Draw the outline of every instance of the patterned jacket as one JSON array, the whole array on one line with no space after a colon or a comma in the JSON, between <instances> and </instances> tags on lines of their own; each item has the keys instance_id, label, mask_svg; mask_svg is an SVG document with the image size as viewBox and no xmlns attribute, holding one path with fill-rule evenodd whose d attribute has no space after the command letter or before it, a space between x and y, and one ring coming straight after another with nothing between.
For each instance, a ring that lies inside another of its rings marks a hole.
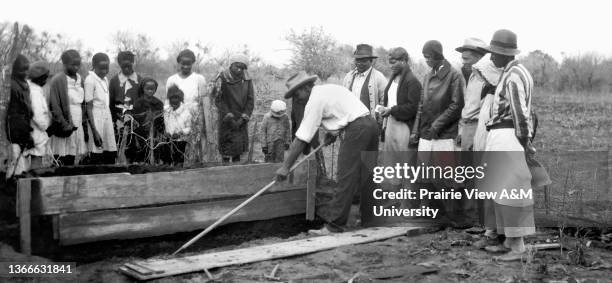
<instances>
[{"instance_id":1,"label":"patterned jacket","mask_svg":"<svg viewBox=\"0 0 612 283\"><path fill-rule=\"evenodd\" d=\"M500 83L497 85L491 110L491 118L487 123L487 129L502 128L514 128L517 138L529 138L533 136L533 118L531 114L531 104L533 84L533 80L528 70L515 59L506 66L501 76Z\"/></svg>"}]
</instances>

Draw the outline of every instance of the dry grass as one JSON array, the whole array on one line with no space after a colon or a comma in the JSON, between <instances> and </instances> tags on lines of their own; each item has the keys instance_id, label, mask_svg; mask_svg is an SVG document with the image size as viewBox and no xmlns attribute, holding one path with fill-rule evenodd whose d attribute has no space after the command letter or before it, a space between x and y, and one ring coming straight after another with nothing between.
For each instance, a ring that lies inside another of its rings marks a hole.
<instances>
[{"instance_id":1,"label":"dry grass","mask_svg":"<svg viewBox=\"0 0 612 283\"><path fill-rule=\"evenodd\" d=\"M612 93L560 93L540 92L536 91L534 95L533 106L538 114L540 123L534 145L538 150L545 151L591 150L608 150L612 141Z\"/></svg>"}]
</instances>

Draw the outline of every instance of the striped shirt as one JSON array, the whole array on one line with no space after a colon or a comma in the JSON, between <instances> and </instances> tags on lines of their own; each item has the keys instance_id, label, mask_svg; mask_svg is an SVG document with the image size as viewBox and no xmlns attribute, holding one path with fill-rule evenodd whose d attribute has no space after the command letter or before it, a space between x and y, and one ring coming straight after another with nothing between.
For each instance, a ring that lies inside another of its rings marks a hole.
<instances>
[{"instance_id":1,"label":"striped shirt","mask_svg":"<svg viewBox=\"0 0 612 283\"><path fill-rule=\"evenodd\" d=\"M528 70L516 60L508 64L501 76L500 83L498 84L495 92L493 104L491 108L491 119L485 124L489 127L510 125L514 128L517 138L523 138L532 137L533 133L533 127L531 111L531 105L533 84L533 80Z\"/></svg>"}]
</instances>

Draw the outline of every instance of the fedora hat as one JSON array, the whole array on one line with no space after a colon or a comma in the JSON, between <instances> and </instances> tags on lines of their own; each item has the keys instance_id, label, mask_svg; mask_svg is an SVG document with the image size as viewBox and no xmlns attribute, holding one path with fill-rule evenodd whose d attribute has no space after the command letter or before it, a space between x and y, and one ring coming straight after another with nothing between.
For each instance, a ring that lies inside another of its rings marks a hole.
<instances>
[{"instance_id":1,"label":"fedora hat","mask_svg":"<svg viewBox=\"0 0 612 283\"><path fill-rule=\"evenodd\" d=\"M373 47L367 44L358 44L355 51L354 52L353 56L355 59L368 58L376 58L378 57L373 54Z\"/></svg>"},{"instance_id":2,"label":"fedora hat","mask_svg":"<svg viewBox=\"0 0 612 283\"><path fill-rule=\"evenodd\" d=\"M517 37L515 33L509 30L502 29L495 32L489 46L485 48L489 52L509 56L514 56L520 53L520 50L517 49Z\"/></svg>"},{"instance_id":3,"label":"fedora hat","mask_svg":"<svg viewBox=\"0 0 612 283\"><path fill-rule=\"evenodd\" d=\"M307 72L301 71L289 77L289 78L286 83L286 86L288 89L284 96L285 98L289 98L293 96L295 90L307 83L312 82L314 82L319 78L315 75L309 75L305 73Z\"/></svg>"},{"instance_id":4,"label":"fedora hat","mask_svg":"<svg viewBox=\"0 0 612 283\"><path fill-rule=\"evenodd\" d=\"M475 51L478 52L482 53L486 53L486 48L487 46L485 42L480 39L476 38L466 38L462 46L456 48L455 50L459 52L463 52L467 50Z\"/></svg>"}]
</instances>

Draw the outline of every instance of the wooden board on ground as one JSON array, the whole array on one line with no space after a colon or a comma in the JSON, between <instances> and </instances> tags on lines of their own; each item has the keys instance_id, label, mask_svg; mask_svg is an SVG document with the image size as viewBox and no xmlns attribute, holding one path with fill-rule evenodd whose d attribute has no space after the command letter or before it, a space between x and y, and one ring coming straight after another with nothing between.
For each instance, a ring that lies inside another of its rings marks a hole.
<instances>
[{"instance_id":1,"label":"wooden board on ground","mask_svg":"<svg viewBox=\"0 0 612 283\"><path fill-rule=\"evenodd\" d=\"M59 236L60 244L65 245L102 240L136 238L153 236L202 229L211 224L245 200L247 198L238 198L206 202L141 208L108 210L63 214L59 216ZM228 219L226 223L245 221L263 220L298 214L305 213L306 193L304 188L301 189L269 193L261 196Z\"/></svg>"},{"instance_id":2,"label":"wooden board on ground","mask_svg":"<svg viewBox=\"0 0 612 283\"><path fill-rule=\"evenodd\" d=\"M124 173L37 178L33 180L32 189L32 215L52 214L154 205L250 195L254 193L272 180L279 165L266 163L230 166L223 166L168 172L161 172L131 175ZM276 191L293 189L300 189L284 183L273 187L270 191Z\"/></svg>"},{"instance_id":3,"label":"wooden board on ground","mask_svg":"<svg viewBox=\"0 0 612 283\"><path fill-rule=\"evenodd\" d=\"M187 256L170 259L155 259L131 262L149 272L142 273L125 265L120 267L121 272L140 280L147 280L181 274L201 271L208 269L275 259L312 253L327 250L346 245L359 244L383 240L404 235L411 230L420 230L420 227L374 227L360 230L280 243L198 255Z\"/></svg>"}]
</instances>

